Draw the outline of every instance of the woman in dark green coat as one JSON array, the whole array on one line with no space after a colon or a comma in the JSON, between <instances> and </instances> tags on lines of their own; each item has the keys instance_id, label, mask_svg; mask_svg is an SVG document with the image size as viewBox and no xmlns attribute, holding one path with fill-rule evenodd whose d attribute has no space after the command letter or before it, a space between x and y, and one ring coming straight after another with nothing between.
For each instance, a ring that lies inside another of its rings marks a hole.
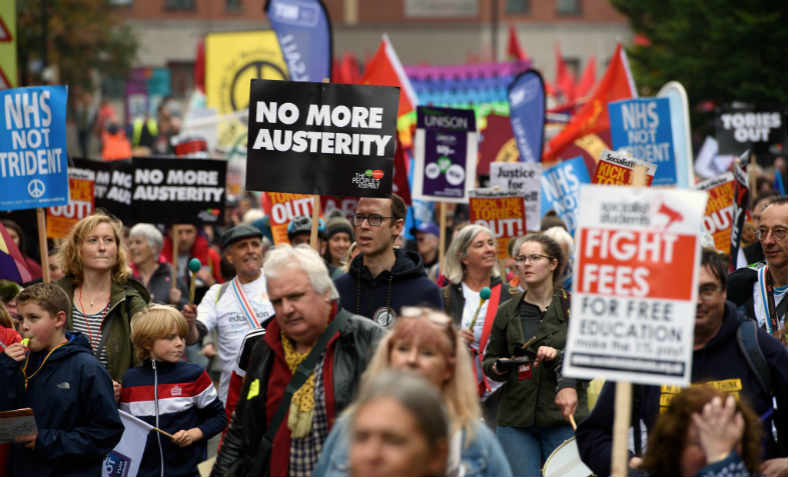
<instances>
[{"instance_id":1,"label":"woman in dark green coat","mask_svg":"<svg viewBox=\"0 0 788 477\"><path fill-rule=\"evenodd\" d=\"M499 307L483 362L483 370L490 378L504 382L497 418L497 434L509 461L514 475L541 475L541 466L554 449L574 434L567 420L571 414L581 418L588 414L585 382L563 378L560 374L560 355L565 345L569 314L569 293L556 285L565 259L557 242L543 234L531 234L518 240L515 246L515 260L521 280L528 291L514 295Z\"/></svg>"}]
</instances>

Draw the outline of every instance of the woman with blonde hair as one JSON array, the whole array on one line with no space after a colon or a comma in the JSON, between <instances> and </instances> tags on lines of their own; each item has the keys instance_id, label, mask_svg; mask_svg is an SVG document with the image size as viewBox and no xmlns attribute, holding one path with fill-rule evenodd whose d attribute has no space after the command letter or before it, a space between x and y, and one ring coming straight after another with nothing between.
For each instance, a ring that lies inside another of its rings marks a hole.
<instances>
[{"instance_id":1,"label":"woman with blonde hair","mask_svg":"<svg viewBox=\"0 0 788 477\"><path fill-rule=\"evenodd\" d=\"M138 363L135 359L130 338L130 320L133 315L144 308L150 300L150 295L143 284L130 277L130 270L127 263L127 252L122 240L123 225L116 219L100 212L82 219L74 226L59 249L58 258L66 275L55 283L65 290L72 301L72 309L67 322L67 329L84 333L88 339L94 355L106 367L112 378L117 398L120 387L119 383L126 370Z\"/></svg>"},{"instance_id":2,"label":"woman with blonde hair","mask_svg":"<svg viewBox=\"0 0 788 477\"><path fill-rule=\"evenodd\" d=\"M388 369L411 371L421 376L431 383L440 391L451 420L451 435L447 475L481 476L486 475L511 476L511 469L495 436L480 420L480 410L470 356L450 318L443 313L425 308L403 307L402 313L390 331L381 341L362 378L362 386ZM313 476L348 476L349 425L347 415L343 415L335 424L324 445L321 456L313 472Z\"/></svg>"}]
</instances>

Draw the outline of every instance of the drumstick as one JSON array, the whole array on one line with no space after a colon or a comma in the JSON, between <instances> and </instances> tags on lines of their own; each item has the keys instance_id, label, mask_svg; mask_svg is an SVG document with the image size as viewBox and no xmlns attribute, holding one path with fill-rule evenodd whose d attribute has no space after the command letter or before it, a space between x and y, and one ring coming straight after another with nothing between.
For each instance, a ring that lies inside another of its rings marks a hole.
<instances>
[{"instance_id":1,"label":"drumstick","mask_svg":"<svg viewBox=\"0 0 788 477\"><path fill-rule=\"evenodd\" d=\"M575 430L576 432L577 426L573 414L570 414L569 417L570 424L574 432Z\"/></svg>"}]
</instances>

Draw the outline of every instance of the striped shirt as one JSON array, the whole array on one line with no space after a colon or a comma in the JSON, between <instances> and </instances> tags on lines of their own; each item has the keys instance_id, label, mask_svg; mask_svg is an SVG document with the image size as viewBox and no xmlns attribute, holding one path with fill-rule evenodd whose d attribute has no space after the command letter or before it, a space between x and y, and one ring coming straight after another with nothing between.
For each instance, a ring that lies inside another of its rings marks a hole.
<instances>
[{"instance_id":1,"label":"striped shirt","mask_svg":"<svg viewBox=\"0 0 788 477\"><path fill-rule=\"evenodd\" d=\"M72 322L74 331L78 331L87 337L94 352L94 354L106 369L108 362L106 348L101 342L103 320L108 311L109 302L106 307L100 311L94 314L84 314L77 306L73 306L72 311ZM98 354L94 351L101 344L101 348Z\"/></svg>"}]
</instances>

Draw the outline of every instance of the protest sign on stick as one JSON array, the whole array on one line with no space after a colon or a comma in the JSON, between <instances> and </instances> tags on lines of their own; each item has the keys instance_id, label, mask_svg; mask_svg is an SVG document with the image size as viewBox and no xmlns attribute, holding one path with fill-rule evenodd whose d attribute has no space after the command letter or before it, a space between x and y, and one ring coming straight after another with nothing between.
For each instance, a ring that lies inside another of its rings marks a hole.
<instances>
[{"instance_id":1,"label":"protest sign on stick","mask_svg":"<svg viewBox=\"0 0 788 477\"><path fill-rule=\"evenodd\" d=\"M48 238L64 238L78 221L94 213L95 206L94 193L95 182L92 179L81 177L78 170L69 168L69 192L70 196L69 203L64 206L47 207L46 233Z\"/></svg>"},{"instance_id":2,"label":"protest sign on stick","mask_svg":"<svg viewBox=\"0 0 788 477\"><path fill-rule=\"evenodd\" d=\"M553 210L566 223L569 233L574 235L576 227L576 216L578 205L578 195L581 184L590 184L589 173L583 157L579 156L570 160L564 161L544 171L541 178L541 214L545 215L548 211Z\"/></svg>"},{"instance_id":3,"label":"protest sign on stick","mask_svg":"<svg viewBox=\"0 0 788 477\"><path fill-rule=\"evenodd\" d=\"M499 260L508 257L507 247L509 239L525 235L527 222L523 198L518 193L493 189L473 189L469 201L469 223L483 225L492 231L497 244L497 256Z\"/></svg>"},{"instance_id":4,"label":"protest sign on stick","mask_svg":"<svg viewBox=\"0 0 788 477\"><path fill-rule=\"evenodd\" d=\"M617 185L629 185L634 183L633 171L637 165L643 166L646 170L646 180L645 185L650 185L653 181L654 175L657 169L656 165L635 159L630 155L624 151L615 151L605 150L600 158L598 162L591 181L594 184Z\"/></svg>"},{"instance_id":5,"label":"protest sign on stick","mask_svg":"<svg viewBox=\"0 0 788 477\"><path fill-rule=\"evenodd\" d=\"M252 80L250 103L246 189L278 192L356 196L387 197L391 192L396 139L396 115L400 91L395 87L258 80Z\"/></svg>"},{"instance_id":6,"label":"protest sign on stick","mask_svg":"<svg viewBox=\"0 0 788 477\"><path fill-rule=\"evenodd\" d=\"M313 201L311 221L310 240L310 246L314 249L320 254L320 244L318 238L319 224L320 218L321 204L321 200L320 195L315 194L317 195L313 195Z\"/></svg>"},{"instance_id":7,"label":"protest sign on stick","mask_svg":"<svg viewBox=\"0 0 788 477\"><path fill-rule=\"evenodd\" d=\"M735 181L733 174L729 172L718 177L706 180L694 186L698 190L705 190L709 193L704 219L704 228L713 238L715 248L724 254L729 254L731 245L730 237L733 226Z\"/></svg>"},{"instance_id":8,"label":"protest sign on stick","mask_svg":"<svg viewBox=\"0 0 788 477\"><path fill-rule=\"evenodd\" d=\"M538 231L541 217L540 202L540 193L542 170L542 165L538 162L520 162L510 163L492 162L490 166L490 184L492 188L497 186L502 190L516 192L522 196L525 205L526 217L526 222L529 231Z\"/></svg>"},{"instance_id":9,"label":"protest sign on stick","mask_svg":"<svg viewBox=\"0 0 788 477\"><path fill-rule=\"evenodd\" d=\"M783 154L788 146L788 134L787 113L784 106L776 105L770 108L746 109L723 109L715 121L716 136L720 155L740 155L747 150L752 151L761 166L771 166L775 158Z\"/></svg>"},{"instance_id":10,"label":"protest sign on stick","mask_svg":"<svg viewBox=\"0 0 788 477\"><path fill-rule=\"evenodd\" d=\"M293 218L300 216L311 216L314 203L313 196L306 194L296 194L273 192L268 192L263 194L262 201L262 205L265 212L269 219L274 244L289 243L288 235L287 231L288 225Z\"/></svg>"}]
</instances>

